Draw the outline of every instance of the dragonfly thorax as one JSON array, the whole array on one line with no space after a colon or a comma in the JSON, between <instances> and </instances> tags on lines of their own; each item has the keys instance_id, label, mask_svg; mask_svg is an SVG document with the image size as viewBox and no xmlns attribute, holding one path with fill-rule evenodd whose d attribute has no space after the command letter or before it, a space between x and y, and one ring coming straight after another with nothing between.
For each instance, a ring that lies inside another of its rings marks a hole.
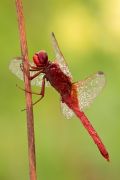
<instances>
[{"instance_id":1,"label":"dragonfly thorax","mask_svg":"<svg viewBox=\"0 0 120 180\"><path fill-rule=\"evenodd\" d=\"M42 50L40 51L34 54L36 55L33 56L33 60L37 67L45 67L47 65L48 61L48 56L46 52L47 51Z\"/></svg>"}]
</instances>

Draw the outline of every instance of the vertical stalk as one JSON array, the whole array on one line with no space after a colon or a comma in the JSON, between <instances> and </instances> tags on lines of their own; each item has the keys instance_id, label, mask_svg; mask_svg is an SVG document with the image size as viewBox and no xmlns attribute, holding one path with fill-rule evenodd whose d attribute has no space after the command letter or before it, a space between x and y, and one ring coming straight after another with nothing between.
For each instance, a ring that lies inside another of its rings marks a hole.
<instances>
[{"instance_id":1,"label":"vertical stalk","mask_svg":"<svg viewBox=\"0 0 120 180\"><path fill-rule=\"evenodd\" d=\"M36 165L35 150L35 146L34 129L34 119L33 115L32 98L32 94L26 92L31 92L31 87L29 77L30 76L29 71L28 51L27 44L25 28L25 24L23 12L22 0L15 0L16 4L17 15L18 19L18 25L20 38L21 52L23 60L24 76L25 89L27 90L25 93L26 101L26 110L27 122L27 126L28 144L28 150L29 164L29 168L30 180L36 180Z\"/></svg>"}]
</instances>

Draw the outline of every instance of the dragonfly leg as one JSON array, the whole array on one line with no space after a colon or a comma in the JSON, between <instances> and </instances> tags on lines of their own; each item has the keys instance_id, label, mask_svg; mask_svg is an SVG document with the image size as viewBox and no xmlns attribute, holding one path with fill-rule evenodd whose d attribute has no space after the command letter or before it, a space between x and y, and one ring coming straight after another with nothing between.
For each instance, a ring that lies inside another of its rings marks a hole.
<instances>
[{"instance_id":1,"label":"dragonfly leg","mask_svg":"<svg viewBox=\"0 0 120 180\"><path fill-rule=\"evenodd\" d=\"M37 69L29 69L29 71L40 71Z\"/></svg>"},{"instance_id":2,"label":"dragonfly leg","mask_svg":"<svg viewBox=\"0 0 120 180\"><path fill-rule=\"evenodd\" d=\"M33 105L37 104L44 96L45 92L45 77L46 79L45 75L42 80L42 86L41 91L39 95L41 95L41 96L37 101L32 104Z\"/></svg>"},{"instance_id":3,"label":"dragonfly leg","mask_svg":"<svg viewBox=\"0 0 120 180\"><path fill-rule=\"evenodd\" d=\"M33 106L39 102L44 96L45 92L45 77L46 79L45 75L42 80L42 85L41 92L38 94L38 92L37 95L42 95L41 96L38 100L31 104L33 105ZM20 111L25 111L27 109L23 109ZM36 93L32 93L32 94L36 94ZM23 89L22 89L22 90L26 91ZM20 86L19 88L21 89ZM31 93L30 91L29 93Z\"/></svg>"},{"instance_id":4,"label":"dragonfly leg","mask_svg":"<svg viewBox=\"0 0 120 180\"><path fill-rule=\"evenodd\" d=\"M30 72L33 71L40 71L40 69L36 68L37 69L33 68L35 69L30 68L29 70ZM20 64L20 68L23 73L23 64Z\"/></svg>"},{"instance_id":5,"label":"dragonfly leg","mask_svg":"<svg viewBox=\"0 0 120 180\"><path fill-rule=\"evenodd\" d=\"M34 75L29 77L29 80L31 80L38 76L41 72L41 71L38 72L34 74Z\"/></svg>"},{"instance_id":6,"label":"dragonfly leg","mask_svg":"<svg viewBox=\"0 0 120 180\"><path fill-rule=\"evenodd\" d=\"M22 90L29 93L37 95L42 95L39 93L34 92L30 91L32 92L25 90L26 89L19 87L16 83L16 87L17 87ZM30 81L31 80L38 76L41 72L40 70L39 72L38 72L32 76L29 77Z\"/></svg>"},{"instance_id":7,"label":"dragonfly leg","mask_svg":"<svg viewBox=\"0 0 120 180\"><path fill-rule=\"evenodd\" d=\"M30 63L29 65L31 69L39 70L41 68L34 66L33 67Z\"/></svg>"},{"instance_id":8,"label":"dragonfly leg","mask_svg":"<svg viewBox=\"0 0 120 180\"><path fill-rule=\"evenodd\" d=\"M40 69L36 67L37 68L34 67L33 69L33 67L29 69L30 72L33 71L31 72L36 71L40 71ZM20 68L23 73L23 64L21 62L20 67ZM36 77L36 76L35 75L35 77Z\"/></svg>"},{"instance_id":9,"label":"dragonfly leg","mask_svg":"<svg viewBox=\"0 0 120 180\"><path fill-rule=\"evenodd\" d=\"M22 88L16 84L16 88L17 87L21 90L26 92L29 93L37 95L40 95L40 93L32 92L31 90L31 92L26 90L23 88Z\"/></svg>"}]
</instances>

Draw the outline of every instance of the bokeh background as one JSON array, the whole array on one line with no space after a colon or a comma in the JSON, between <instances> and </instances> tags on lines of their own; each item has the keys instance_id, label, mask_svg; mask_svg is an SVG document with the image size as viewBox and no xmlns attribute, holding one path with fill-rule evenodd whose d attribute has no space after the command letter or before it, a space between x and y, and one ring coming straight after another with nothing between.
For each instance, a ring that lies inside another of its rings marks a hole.
<instances>
[{"instance_id":1,"label":"bokeh background","mask_svg":"<svg viewBox=\"0 0 120 180\"><path fill-rule=\"evenodd\" d=\"M104 160L100 154L97 148L82 125L76 117L71 120L66 120L61 113L60 106L60 98L58 93L52 88L46 88L45 98L38 104L34 108L35 128L37 168L38 179L47 180L107 180L120 180L120 89L120 0L66 0L62 1L48 0L35 1L23 0L26 23L26 27L30 59L32 59L33 54L40 49L45 49L49 55L49 59L54 60L54 55L52 49L50 38L50 32L54 31L64 55L66 58L75 81L82 79L95 72L101 70L105 72L107 81L106 86L101 94L95 101L91 107L85 112L101 137L110 154L110 163ZM23 87L23 83L10 73L8 67L11 59L16 56L20 56L20 49L16 13L15 5L14 1L1 0L0 5L0 180L24 180L29 179L28 170L27 140L26 121L26 113L19 111L25 107L25 100L23 92L16 88L16 83ZM35 88L36 91L40 91L40 88ZM34 96L34 101L38 98Z\"/></svg>"}]
</instances>

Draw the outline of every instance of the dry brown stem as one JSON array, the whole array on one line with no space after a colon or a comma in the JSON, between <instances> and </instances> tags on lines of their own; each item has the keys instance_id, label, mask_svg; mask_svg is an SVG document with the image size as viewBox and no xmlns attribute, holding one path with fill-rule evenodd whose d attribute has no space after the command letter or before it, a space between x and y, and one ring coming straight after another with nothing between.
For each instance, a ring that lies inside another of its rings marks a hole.
<instances>
[{"instance_id":1,"label":"dry brown stem","mask_svg":"<svg viewBox=\"0 0 120 180\"><path fill-rule=\"evenodd\" d=\"M28 148L29 166L30 176L30 180L36 180L36 166L35 149L34 126L33 108L32 105L32 94L30 93L25 92L26 102L26 109L27 121L27 125L28 143ZM31 92L31 87L29 77L29 69L28 52L26 36L25 29L25 25L23 11L22 1L20 0L15 0L16 4L17 13L18 21L19 32L20 38L21 52L23 59L24 75L25 89L29 92Z\"/></svg>"}]
</instances>

